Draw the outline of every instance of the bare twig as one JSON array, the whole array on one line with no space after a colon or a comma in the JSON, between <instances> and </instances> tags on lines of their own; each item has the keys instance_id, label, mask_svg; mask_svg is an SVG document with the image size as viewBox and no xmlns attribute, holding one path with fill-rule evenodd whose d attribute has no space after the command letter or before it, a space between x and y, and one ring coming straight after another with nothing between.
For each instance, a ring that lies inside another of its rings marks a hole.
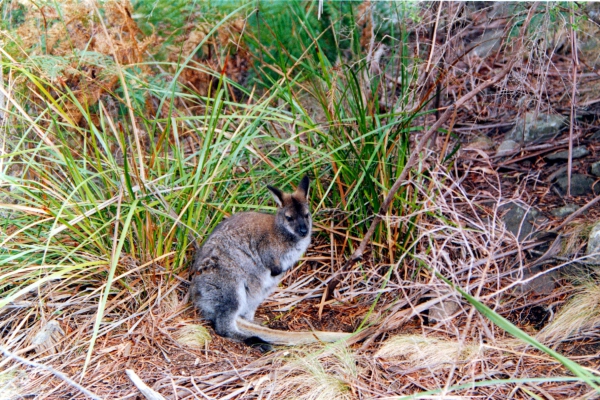
<instances>
[{"instance_id":1,"label":"bare twig","mask_svg":"<svg viewBox=\"0 0 600 400\"><path fill-rule=\"evenodd\" d=\"M145 384L133 370L127 368L126 373L127 375L132 382L148 400L167 400L162 395L153 390Z\"/></svg>"},{"instance_id":2,"label":"bare twig","mask_svg":"<svg viewBox=\"0 0 600 400\"><path fill-rule=\"evenodd\" d=\"M430 52L427 63L425 71L426 74L428 74L430 70L431 63L433 56L435 48L437 32L440 16L443 4L443 0L438 3L438 8L437 15L433 29L432 39L431 43Z\"/></svg>"},{"instance_id":3,"label":"bare twig","mask_svg":"<svg viewBox=\"0 0 600 400\"><path fill-rule=\"evenodd\" d=\"M571 102L570 119L569 140L568 159L567 182L567 196L570 196L572 168L573 135L575 119L576 90L577 84L577 70L579 66L577 51L577 46L576 33L574 27L573 10L572 7L569 16L570 21L571 41L572 67L573 68L572 75L572 91Z\"/></svg>"},{"instance_id":4,"label":"bare twig","mask_svg":"<svg viewBox=\"0 0 600 400\"><path fill-rule=\"evenodd\" d=\"M563 221L560 225L555 228L554 229L555 232L559 232L558 231L569 223L578 216L580 215L587 210L600 201L600 196L597 196L592 200L584 206L579 209L573 213Z\"/></svg>"},{"instance_id":5,"label":"bare twig","mask_svg":"<svg viewBox=\"0 0 600 400\"><path fill-rule=\"evenodd\" d=\"M14 359L14 360L31 367L42 369L52 373L58 378L80 391L90 398L97 400L102 400L102 398L93 393L77 383L61 372L56 370L49 366L25 359L9 351L2 347L0 347L0 351L7 357Z\"/></svg>"}]
</instances>

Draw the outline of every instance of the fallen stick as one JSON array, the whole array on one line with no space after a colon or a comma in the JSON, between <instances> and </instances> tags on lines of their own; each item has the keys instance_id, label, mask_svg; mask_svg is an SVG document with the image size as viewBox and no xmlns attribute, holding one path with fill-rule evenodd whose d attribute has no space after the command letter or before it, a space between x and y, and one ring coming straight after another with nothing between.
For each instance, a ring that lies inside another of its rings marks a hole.
<instances>
[{"instance_id":1,"label":"fallen stick","mask_svg":"<svg viewBox=\"0 0 600 400\"><path fill-rule=\"evenodd\" d=\"M132 382L139 390L146 399L151 400L167 400L162 395L153 390L145 384L133 370L127 368L126 373L127 375Z\"/></svg>"},{"instance_id":2,"label":"fallen stick","mask_svg":"<svg viewBox=\"0 0 600 400\"><path fill-rule=\"evenodd\" d=\"M96 400L102 400L102 398L93 393L77 383L61 372L56 370L49 366L32 361L21 357L9 351L2 347L0 347L0 351L7 357L14 359L14 360L31 367L38 368L48 371L55 375L58 378L62 380L66 383L77 389L83 393L90 398Z\"/></svg>"}]
</instances>

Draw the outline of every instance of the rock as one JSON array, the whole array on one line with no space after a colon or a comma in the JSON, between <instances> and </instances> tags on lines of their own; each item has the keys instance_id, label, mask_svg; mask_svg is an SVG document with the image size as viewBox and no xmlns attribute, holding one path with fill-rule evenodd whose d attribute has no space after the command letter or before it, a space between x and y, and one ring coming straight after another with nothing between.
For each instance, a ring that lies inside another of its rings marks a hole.
<instances>
[{"instance_id":1,"label":"rock","mask_svg":"<svg viewBox=\"0 0 600 400\"><path fill-rule=\"evenodd\" d=\"M488 150L494 148L494 143L492 139L485 135L478 135L463 147L467 150L471 149L480 150Z\"/></svg>"},{"instance_id":2,"label":"rock","mask_svg":"<svg viewBox=\"0 0 600 400\"><path fill-rule=\"evenodd\" d=\"M525 283L524 285L527 289L532 291L536 294L541 295L546 295L552 293L556 286L556 281L558 278L558 270L552 270L552 271L545 273L529 282ZM533 267L526 271L525 278L528 278L537 274L543 271L541 267Z\"/></svg>"},{"instance_id":3,"label":"rock","mask_svg":"<svg viewBox=\"0 0 600 400\"><path fill-rule=\"evenodd\" d=\"M520 144L513 140L507 139L506 138L499 146L496 153L496 156L500 156L500 157L512 154L513 152L517 150L521 147Z\"/></svg>"},{"instance_id":4,"label":"rock","mask_svg":"<svg viewBox=\"0 0 600 400\"><path fill-rule=\"evenodd\" d=\"M536 118L536 114L532 112L526 113L524 118L517 119L515 126L511 131L507 133L505 139L512 140L519 143L529 143L554 136L558 134L564 125L565 119L563 116L538 113Z\"/></svg>"},{"instance_id":5,"label":"rock","mask_svg":"<svg viewBox=\"0 0 600 400\"><path fill-rule=\"evenodd\" d=\"M548 295L556 288L556 280L560 277L557 269L543 274L532 280L524 283L517 287L516 291L519 293L527 293L532 292L538 295ZM525 270L521 279L526 280L536 275L540 274L543 270L543 268L539 266L534 266ZM519 276L514 276L515 280ZM516 272L512 275L516 275Z\"/></svg>"},{"instance_id":6,"label":"rock","mask_svg":"<svg viewBox=\"0 0 600 400\"><path fill-rule=\"evenodd\" d=\"M518 239L520 241L524 241L538 229L533 225L539 225L547 221L538 210L531 208L528 210L514 202L511 202L500 207L501 212L506 211L502 218L507 230L514 234Z\"/></svg>"},{"instance_id":7,"label":"rock","mask_svg":"<svg viewBox=\"0 0 600 400\"><path fill-rule=\"evenodd\" d=\"M487 57L493 52L497 52L500 47L504 33L502 29L487 30L482 36L475 40L472 44L473 46L477 46L472 52L481 58Z\"/></svg>"},{"instance_id":8,"label":"rock","mask_svg":"<svg viewBox=\"0 0 600 400\"><path fill-rule=\"evenodd\" d=\"M562 218L572 214L580 208L578 205L572 204L567 204L567 205L557 208L551 211L551 214L556 217Z\"/></svg>"},{"instance_id":9,"label":"rock","mask_svg":"<svg viewBox=\"0 0 600 400\"><path fill-rule=\"evenodd\" d=\"M547 160L554 161L568 160L569 151L565 150L547 155L546 158ZM573 147L572 155L572 159L576 159L581 158L586 156L590 153L585 146L579 146L574 148Z\"/></svg>"},{"instance_id":10,"label":"rock","mask_svg":"<svg viewBox=\"0 0 600 400\"><path fill-rule=\"evenodd\" d=\"M593 186L595 182L594 178L586 175L580 174L572 174L571 179L571 190L570 192L572 196L582 196L588 194L593 193L594 189ZM563 175L557 179L557 185L561 194L566 196L567 190L567 176ZM600 191L600 186L594 190L596 191Z\"/></svg>"},{"instance_id":11,"label":"rock","mask_svg":"<svg viewBox=\"0 0 600 400\"><path fill-rule=\"evenodd\" d=\"M587 261L596 264L600 265L600 222L597 222L591 231L589 237L586 251L586 255L591 256L592 254L596 254L594 256L587 258Z\"/></svg>"},{"instance_id":12,"label":"rock","mask_svg":"<svg viewBox=\"0 0 600 400\"><path fill-rule=\"evenodd\" d=\"M429 316L430 325L438 322L448 322L452 316L458 312L460 308L460 303L455 300L451 299L447 299L440 302L432 306L429 310L428 318Z\"/></svg>"},{"instance_id":13,"label":"rock","mask_svg":"<svg viewBox=\"0 0 600 400\"><path fill-rule=\"evenodd\" d=\"M591 165L591 174L595 176L600 177L600 161L596 162Z\"/></svg>"},{"instance_id":14,"label":"rock","mask_svg":"<svg viewBox=\"0 0 600 400\"><path fill-rule=\"evenodd\" d=\"M584 3L584 9L587 13L591 20L597 23L598 24L600 24L600 3L594 2L588 2Z\"/></svg>"}]
</instances>

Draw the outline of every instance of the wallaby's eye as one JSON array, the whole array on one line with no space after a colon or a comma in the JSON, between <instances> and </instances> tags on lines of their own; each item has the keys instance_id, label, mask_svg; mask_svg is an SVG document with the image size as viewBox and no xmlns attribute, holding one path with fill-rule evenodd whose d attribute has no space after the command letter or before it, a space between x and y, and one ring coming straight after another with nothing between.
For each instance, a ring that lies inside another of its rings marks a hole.
<instances>
[{"instance_id":1,"label":"wallaby's eye","mask_svg":"<svg viewBox=\"0 0 600 400\"><path fill-rule=\"evenodd\" d=\"M304 218L309 218L310 214L308 213L304 215Z\"/></svg>"},{"instance_id":2,"label":"wallaby's eye","mask_svg":"<svg viewBox=\"0 0 600 400\"><path fill-rule=\"evenodd\" d=\"M288 215L285 216L287 221L291 222L293 219L291 216L286 216Z\"/></svg>"}]
</instances>

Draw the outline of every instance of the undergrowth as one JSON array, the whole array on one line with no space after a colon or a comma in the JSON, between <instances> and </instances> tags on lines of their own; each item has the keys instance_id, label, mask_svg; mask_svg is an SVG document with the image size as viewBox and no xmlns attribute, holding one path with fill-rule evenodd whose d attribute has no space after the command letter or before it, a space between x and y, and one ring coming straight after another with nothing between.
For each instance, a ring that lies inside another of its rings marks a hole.
<instances>
[{"instance_id":1,"label":"undergrowth","mask_svg":"<svg viewBox=\"0 0 600 400\"><path fill-rule=\"evenodd\" d=\"M349 256L357 246L410 155L411 138L425 129L436 91L419 80L418 67L425 59L410 46L410 34L399 22L417 14L413 5L389 4L390 16L376 30L372 25L376 19L361 3L326 3L320 20L317 2L274 3L247 1L227 2L104 2L99 9L87 2L72 1L59 3L45 2L35 8L18 2L0 3L2 15L0 58L2 73L0 102L2 136L0 165L0 347L35 350L35 333L59 318L67 325L88 328L70 331L68 338L40 351L41 359L61 352L79 365L81 377L92 372L101 355L93 350L104 340L124 330L133 332L143 318L159 309L168 315L164 320L184 326L178 340L183 346L198 335L206 346L205 332L179 319L186 308L184 283L191 254L188 231L200 242L226 215L247 209L268 210L266 184L290 188L306 173L314 178L310 199L316 224L315 240L337 246L338 259ZM375 305L383 294L387 307L374 313L381 320L403 297L385 286L393 279L398 287L427 273L427 267L408 268L406 263L436 256L431 248L424 251L416 227L420 220L433 220L457 227L440 208L428 209L445 190L434 186L420 165L404 188L398 192L373 238L369 254L356 272L365 291L348 301ZM336 350L324 365L316 355L295 356L286 370L290 387L271 388L275 394L304 390L307 398L321 398L307 388L318 387L331 398L352 398L358 376L354 355L346 348ZM465 297L491 321L542 351L544 347L465 292ZM568 359L565 365L592 386L598 379ZM427 274L432 281L440 270L434 269ZM340 262L329 266L332 272L340 268Z\"/></svg>"}]
</instances>

